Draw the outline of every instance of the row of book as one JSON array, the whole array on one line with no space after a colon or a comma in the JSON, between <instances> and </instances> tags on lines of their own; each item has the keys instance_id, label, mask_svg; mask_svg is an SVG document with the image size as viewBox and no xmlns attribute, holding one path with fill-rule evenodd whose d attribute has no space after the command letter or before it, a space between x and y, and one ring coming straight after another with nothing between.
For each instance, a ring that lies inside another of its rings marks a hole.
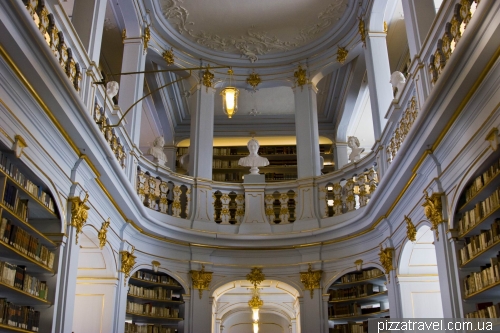
<instances>
[{"instance_id":1,"label":"row of book","mask_svg":"<svg viewBox=\"0 0 500 333\"><path fill-rule=\"evenodd\" d=\"M127 301L127 313L143 315L156 317L169 318L179 318L179 309L175 308L160 306L156 306L149 303L138 303Z\"/></svg>"},{"instance_id":2,"label":"row of book","mask_svg":"<svg viewBox=\"0 0 500 333\"><path fill-rule=\"evenodd\" d=\"M236 172L234 173L215 173L212 175L212 179L215 181L227 181L231 182L236 181L240 181L241 183L243 174L242 172Z\"/></svg>"},{"instance_id":3,"label":"row of book","mask_svg":"<svg viewBox=\"0 0 500 333\"><path fill-rule=\"evenodd\" d=\"M329 329L329 333L367 333L368 331L368 321L364 321L360 323L354 322L350 322L346 324L338 324L334 325L334 327Z\"/></svg>"},{"instance_id":4,"label":"row of book","mask_svg":"<svg viewBox=\"0 0 500 333\"><path fill-rule=\"evenodd\" d=\"M167 275L163 275L155 274L150 273L141 271L136 271L133 276L133 277L137 279L156 283L160 283L173 286L180 286L176 280Z\"/></svg>"},{"instance_id":5,"label":"row of book","mask_svg":"<svg viewBox=\"0 0 500 333\"><path fill-rule=\"evenodd\" d=\"M2 218L0 226L0 240L7 244L8 244L38 262L43 264L49 268L52 269L54 261L54 252L49 250L48 248L41 244L38 238L34 237L20 227L13 224L7 218Z\"/></svg>"},{"instance_id":6,"label":"row of book","mask_svg":"<svg viewBox=\"0 0 500 333\"><path fill-rule=\"evenodd\" d=\"M381 291L381 286L375 285L369 283L361 285L357 285L350 288L340 289L329 289L329 301L347 299L365 297Z\"/></svg>"},{"instance_id":7,"label":"row of book","mask_svg":"<svg viewBox=\"0 0 500 333\"><path fill-rule=\"evenodd\" d=\"M476 311L470 313L466 313L465 318L500 318L500 303L493 304L495 303L492 302L483 302L485 303L480 303L476 304Z\"/></svg>"},{"instance_id":8,"label":"row of book","mask_svg":"<svg viewBox=\"0 0 500 333\"><path fill-rule=\"evenodd\" d=\"M0 261L0 281L8 285L45 300L47 299L48 289L46 281L41 281L36 277L30 275L26 273L26 267L18 265L11 264L7 262Z\"/></svg>"},{"instance_id":9,"label":"row of book","mask_svg":"<svg viewBox=\"0 0 500 333\"><path fill-rule=\"evenodd\" d=\"M265 173L265 179L268 180L293 180L297 179L297 174L295 173Z\"/></svg>"},{"instance_id":10,"label":"row of book","mask_svg":"<svg viewBox=\"0 0 500 333\"><path fill-rule=\"evenodd\" d=\"M459 252L459 256L460 264L462 265L473 258L479 253L500 241L500 218L497 218L492 224L489 230L481 230L481 233L478 235L469 237L465 237L465 245Z\"/></svg>"},{"instance_id":11,"label":"row of book","mask_svg":"<svg viewBox=\"0 0 500 333\"><path fill-rule=\"evenodd\" d=\"M28 207L28 199L21 199L19 195L19 190L16 186L7 184L4 194L4 198L3 202L5 206L6 206L12 211L23 221L27 222L29 214Z\"/></svg>"},{"instance_id":12,"label":"row of book","mask_svg":"<svg viewBox=\"0 0 500 333\"><path fill-rule=\"evenodd\" d=\"M490 264L485 265L480 267L481 271L479 272L474 272L467 276L464 280L465 297L479 291L480 291L500 281L500 254L495 257L490 258Z\"/></svg>"},{"instance_id":13,"label":"row of book","mask_svg":"<svg viewBox=\"0 0 500 333\"><path fill-rule=\"evenodd\" d=\"M242 167L238 165L238 160L224 160L214 159L213 162L212 167L213 169L222 168L242 168Z\"/></svg>"},{"instance_id":14,"label":"row of book","mask_svg":"<svg viewBox=\"0 0 500 333\"><path fill-rule=\"evenodd\" d=\"M359 272L347 274L341 277L340 282L341 283L350 283L373 278L383 275L382 271L380 269L374 268L375 269L366 270Z\"/></svg>"},{"instance_id":15,"label":"row of book","mask_svg":"<svg viewBox=\"0 0 500 333\"><path fill-rule=\"evenodd\" d=\"M466 189L465 194L465 201L467 202L477 193L482 189L484 185L488 183L491 179L497 175L500 170L499 160L497 160L482 174L475 178L472 184Z\"/></svg>"},{"instance_id":16,"label":"row of book","mask_svg":"<svg viewBox=\"0 0 500 333\"><path fill-rule=\"evenodd\" d=\"M334 304L328 308L329 313L329 317L334 318L356 316L369 314L381 311L381 303L375 303L368 305L361 305L356 302L352 303L346 304Z\"/></svg>"},{"instance_id":17,"label":"row of book","mask_svg":"<svg viewBox=\"0 0 500 333\"><path fill-rule=\"evenodd\" d=\"M463 213L459 220L459 234L463 234L472 228L482 220L486 216L499 207L500 201L500 188L497 188L490 196L483 201L477 203L474 208Z\"/></svg>"},{"instance_id":18,"label":"row of book","mask_svg":"<svg viewBox=\"0 0 500 333\"><path fill-rule=\"evenodd\" d=\"M40 312L35 310L32 306L20 306L13 303L9 302L4 298L0 298L0 324L2 324L26 330L36 332L38 332L39 328L40 316Z\"/></svg>"},{"instance_id":19,"label":"row of book","mask_svg":"<svg viewBox=\"0 0 500 333\"><path fill-rule=\"evenodd\" d=\"M4 171L26 190L40 200L50 211L54 212L54 203L50 195L43 190L42 186L36 185L23 174L15 164L11 163L10 159L8 157L6 153L0 152L0 168Z\"/></svg>"},{"instance_id":20,"label":"row of book","mask_svg":"<svg viewBox=\"0 0 500 333\"><path fill-rule=\"evenodd\" d=\"M166 300L179 300L179 297L174 297L176 299L173 299L173 291L171 289L167 289L160 287L151 288L147 288L139 286L131 285L129 286L129 290L128 294L134 296L153 299Z\"/></svg>"},{"instance_id":21,"label":"row of book","mask_svg":"<svg viewBox=\"0 0 500 333\"><path fill-rule=\"evenodd\" d=\"M124 333L173 333L177 330L171 327L167 327L160 325L148 325L144 324L140 325L134 323L130 323L126 322L125 325L125 329Z\"/></svg>"}]
</instances>

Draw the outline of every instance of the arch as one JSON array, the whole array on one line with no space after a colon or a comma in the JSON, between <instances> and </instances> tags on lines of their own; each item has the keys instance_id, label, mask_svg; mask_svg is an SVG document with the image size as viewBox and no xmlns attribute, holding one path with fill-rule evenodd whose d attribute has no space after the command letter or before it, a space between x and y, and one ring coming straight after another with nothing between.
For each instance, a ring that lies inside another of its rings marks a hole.
<instances>
[{"instance_id":1,"label":"arch","mask_svg":"<svg viewBox=\"0 0 500 333\"><path fill-rule=\"evenodd\" d=\"M118 259L110 246L106 246L101 249L100 250L97 229L91 225L87 225L79 236L79 241L78 245L80 248L78 260L77 278L117 278L119 269L118 264Z\"/></svg>"},{"instance_id":2,"label":"arch","mask_svg":"<svg viewBox=\"0 0 500 333\"><path fill-rule=\"evenodd\" d=\"M158 267L158 272L162 272L167 274L178 282L184 290L185 291L189 291L190 287L188 286L190 286L189 282L182 278L179 274L160 265L160 267ZM141 269L146 269L151 270L151 264L142 263L138 263L140 264L135 265L133 269L131 270L130 275L131 276Z\"/></svg>"},{"instance_id":3,"label":"arch","mask_svg":"<svg viewBox=\"0 0 500 333\"><path fill-rule=\"evenodd\" d=\"M344 275L348 273L351 273L356 271L356 267L351 266L343 269L337 272L325 282L322 293L324 294L328 293L329 288L333 285L334 282ZM363 268L361 269L365 270L371 268L376 268L382 271L383 273L384 269L379 263L373 262L366 262L368 263L363 263Z\"/></svg>"},{"instance_id":4,"label":"arch","mask_svg":"<svg viewBox=\"0 0 500 333\"><path fill-rule=\"evenodd\" d=\"M384 31L384 22L386 14L392 13L393 9L397 2L402 0L373 0L371 8L368 8L367 12L369 13L367 22L365 18L365 28L369 31L380 32Z\"/></svg>"}]
</instances>

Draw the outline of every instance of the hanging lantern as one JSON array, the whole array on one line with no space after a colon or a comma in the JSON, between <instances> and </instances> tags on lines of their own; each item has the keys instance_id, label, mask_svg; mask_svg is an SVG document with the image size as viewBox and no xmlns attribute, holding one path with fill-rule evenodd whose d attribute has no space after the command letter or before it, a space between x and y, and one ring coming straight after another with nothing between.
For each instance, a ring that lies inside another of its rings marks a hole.
<instances>
[{"instance_id":1,"label":"hanging lantern","mask_svg":"<svg viewBox=\"0 0 500 333\"><path fill-rule=\"evenodd\" d=\"M232 118L233 115L237 112L238 108L238 100L239 90L231 85L231 81L233 72L232 68L228 70L229 78L229 86L223 89L220 94L222 97L223 110L225 114L227 114L228 118Z\"/></svg>"}]
</instances>

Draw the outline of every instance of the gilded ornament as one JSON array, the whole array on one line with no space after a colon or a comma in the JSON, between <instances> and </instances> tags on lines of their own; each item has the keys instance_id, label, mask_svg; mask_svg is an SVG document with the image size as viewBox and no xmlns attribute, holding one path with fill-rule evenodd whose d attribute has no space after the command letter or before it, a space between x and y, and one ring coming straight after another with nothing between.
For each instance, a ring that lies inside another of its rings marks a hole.
<instances>
[{"instance_id":1,"label":"gilded ornament","mask_svg":"<svg viewBox=\"0 0 500 333\"><path fill-rule=\"evenodd\" d=\"M264 304L263 300L261 300L258 294L255 294L248 303L249 306L253 309L257 309L261 308Z\"/></svg>"},{"instance_id":2,"label":"gilded ornament","mask_svg":"<svg viewBox=\"0 0 500 333\"><path fill-rule=\"evenodd\" d=\"M300 277L301 281L303 284L305 289L310 291L310 296L312 300L314 293L314 289L316 289L320 288L320 283L322 275L322 270L317 270L313 271L312 269L312 265L310 264L307 272L300 272Z\"/></svg>"},{"instance_id":3,"label":"gilded ornament","mask_svg":"<svg viewBox=\"0 0 500 333\"><path fill-rule=\"evenodd\" d=\"M20 158L22 154L23 150L23 149L27 147L27 144L23 137L20 135L15 135L14 139L15 139L12 150L13 149L14 150L16 158Z\"/></svg>"},{"instance_id":4,"label":"gilded ornament","mask_svg":"<svg viewBox=\"0 0 500 333\"><path fill-rule=\"evenodd\" d=\"M366 48L366 36L365 25L364 20L360 17L359 16L358 31L362 42L364 47L365 46Z\"/></svg>"},{"instance_id":5,"label":"gilded ornament","mask_svg":"<svg viewBox=\"0 0 500 333\"><path fill-rule=\"evenodd\" d=\"M409 217L405 215L404 218L405 221L407 226L407 235L408 239L412 242L415 242L416 240L416 236L417 232L416 228L413 223Z\"/></svg>"},{"instance_id":6,"label":"gilded ornament","mask_svg":"<svg viewBox=\"0 0 500 333\"><path fill-rule=\"evenodd\" d=\"M424 212L426 216L432 225L431 229L435 231L436 235L436 239L439 240L439 236L438 227L439 224L445 222L443 217L442 210L442 200L441 202L442 193L434 193L429 197L427 191L424 191L425 196L424 198L424 202L422 205L424 208Z\"/></svg>"},{"instance_id":7,"label":"gilded ornament","mask_svg":"<svg viewBox=\"0 0 500 333\"><path fill-rule=\"evenodd\" d=\"M192 281L193 287L194 288L199 290L199 297L201 300L202 296L203 290L208 290L212 279L212 276L213 272L206 272L203 264L202 267L200 271L191 270L190 273Z\"/></svg>"},{"instance_id":8,"label":"gilded ornament","mask_svg":"<svg viewBox=\"0 0 500 333\"><path fill-rule=\"evenodd\" d=\"M257 86L261 83L261 79L258 73L252 72L249 76L246 81L252 87L255 92Z\"/></svg>"},{"instance_id":9,"label":"gilded ornament","mask_svg":"<svg viewBox=\"0 0 500 333\"><path fill-rule=\"evenodd\" d=\"M250 273L248 275L247 273L246 279L251 282L254 286L254 288L258 288L256 287L265 279L265 275L262 272L262 268L257 267L253 267Z\"/></svg>"},{"instance_id":10,"label":"gilded ornament","mask_svg":"<svg viewBox=\"0 0 500 333\"><path fill-rule=\"evenodd\" d=\"M150 42L151 36L150 27L148 26L146 26L144 30L143 41L144 53L146 53L148 46L149 40Z\"/></svg>"},{"instance_id":11,"label":"gilded ornament","mask_svg":"<svg viewBox=\"0 0 500 333\"><path fill-rule=\"evenodd\" d=\"M162 55L164 60L166 61L167 65L171 65L174 64L174 54L172 46L169 50L164 51Z\"/></svg>"},{"instance_id":12,"label":"gilded ornament","mask_svg":"<svg viewBox=\"0 0 500 333\"><path fill-rule=\"evenodd\" d=\"M294 76L296 81L296 85L301 87L301 89L302 89L304 85L308 82L306 70L304 68L303 70L300 64L299 65L297 71L294 72Z\"/></svg>"},{"instance_id":13,"label":"gilded ornament","mask_svg":"<svg viewBox=\"0 0 500 333\"><path fill-rule=\"evenodd\" d=\"M381 244L380 248L380 252L379 254L381 265L383 266L389 282L390 282L390 271L394 269L393 264L393 260L394 248L390 247L383 249Z\"/></svg>"},{"instance_id":14,"label":"gilded ornament","mask_svg":"<svg viewBox=\"0 0 500 333\"><path fill-rule=\"evenodd\" d=\"M343 47L339 47L337 53L337 60L340 64L344 64L345 61L348 55L348 51L347 49Z\"/></svg>"},{"instance_id":15,"label":"gilded ornament","mask_svg":"<svg viewBox=\"0 0 500 333\"><path fill-rule=\"evenodd\" d=\"M107 219L109 220L104 221L102 224L101 228L98 233L98 237L100 244L100 249L104 249L102 248L106 245L107 237L107 230L110 224L110 218Z\"/></svg>"},{"instance_id":16,"label":"gilded ornament","mask_svg":"<svg viewBox=\"0 0 500 333\"><path fill-rule=\"evenodd\" d=\"M123 29L122 32L122 42L124 42L127 37L126 33L126 29Z\"/></svg>"},{"instance_id":17,"label":"gilded ornament","mask_svg":"<svg viewBox=\"0 0 500 333\"><path fill-rule=\"evenodd\" d=\"M87 192L83 200L80 199L80 197L72 197L67 200L72 203L71 212L71 224L76 230L76 244L78 244L78 237L81 232L83 227L86 223L88 216L88 210L91 208L86 204L89 196Z\"/></svg>"},{"instance_id":18,"label":"gilded ornament","mask_svg":"<svg viewBox=\"0 0 500 333\"><path fill-rule=\"evenodd\" d=\"M388 25L386 21L384 21L383 24L383 28L385 33L387 34L388 32Z\"/></svg>"},{"instance_id":19,"label":"gilded ornament","mask_svg":"<svg viewBox=\"0 0 500 333\"><path fill-rule=\"evenodd\" d=\"M202 82L203 80L203 85L207 88L207 92L208 92L208 88L212 87L213 80L214 78L214 74L210 72L210 65L208 65L206 69L203 73L203 77Z\"/></svg>"},{"instance_id":20,"label":"gilded ornament","mask_svg":"<svg viewBox=\"0 0 500 333\"><path fill-rule=\"evenodd\" d=\"M362 259L359 259L354 262L354 263L356 267L357 272L358 271L361 271L362 267L363 261Z\"/></svg>"},{"instance_id":21,"label":"gilded ornament","mask_svg":"<svg viewBox=\"0 0 500 333\"><path fill-rule=\"evenodd\" d=\"M129 277L132 269L135 264L136 255L135 257L133 254L135 250L135 247L132 247L132 251L131 252L125 251L120 251L121 257L121 267L120 272L124 273L125 275L124 285L126 285L126 281Z\"/></svg>"},{"instance_id":22,"label":"gilded ornament","mask_svg":"<svg viewBox=\"0 0 500 333\"><path fill-rule=\"evenodd\" d=\"M156 272L158 272L158 268L160 267L160 262L156 261L152 261L151 263L153 267L153 271Z\"/></svg>"}]
</instances>

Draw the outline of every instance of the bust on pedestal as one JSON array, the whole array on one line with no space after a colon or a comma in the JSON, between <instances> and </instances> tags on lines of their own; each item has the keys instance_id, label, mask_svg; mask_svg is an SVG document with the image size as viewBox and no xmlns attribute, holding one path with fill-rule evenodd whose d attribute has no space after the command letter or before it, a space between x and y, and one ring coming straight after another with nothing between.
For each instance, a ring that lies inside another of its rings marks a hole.
<instances>
[{"instance_id":1,"label":"bust on pedestal","mask_svg":"<svg viewBox=\"0 0 500 333\"><path fill-rule=\"evenodd\" d=\"M257 182L264 182L259 180L265 177L259 174L259 167L261 167L269 165L269 162L267 158L262 157L257 154L259 147L259 142L253 138L249 140L247 146L250 154L245 157L239 159L238 165L250 167L250 175L245 176L245 182L248 182L247 177L252 183Z\"/></svg>"},{"instance_id":2,"label":"bust on pedestal","mask_svg":"<svg viewBox=\"0 0 500 333\"><path fill-rule=\"evenodd\" d=\"M167 161L167 158L164 152L163 153L164 140L163 136L159 136L153 141L153 145L148 149L147 153L148 155L152 155L154 158L154 162L164 167Z\"/></svg>"},{"instance_id":3,"label":"bust on pedestal","mask_svg":"<svg viewBox=\"0 0 500 333\"><path fill-rule=\"evenodd\" d=\"M352 136L348 136L348 147L351 148L351 152L349 156L350 163L351 162L356 162L360 159L361 155L364 151L364 148L360 148L360 143L357 137Z\"/></svg>"}]
</instances>

